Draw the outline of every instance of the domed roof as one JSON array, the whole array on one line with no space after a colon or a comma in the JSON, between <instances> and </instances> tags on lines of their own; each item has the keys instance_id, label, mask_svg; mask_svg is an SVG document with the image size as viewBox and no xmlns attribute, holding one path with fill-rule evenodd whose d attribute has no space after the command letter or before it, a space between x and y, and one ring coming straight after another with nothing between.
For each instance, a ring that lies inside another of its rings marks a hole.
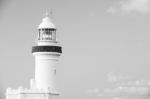
<instances>
[{"instance_id":1,"label":"domed roof","mask_svg":"<svg viewBox=\"0 0 150 99\"><path fill-rule=\"evenodd\" d=\"M43 18L42 22L38 27L38 29L49 28L56 29L56 27L52 22L48 15L47 14L45 18Z\"/></svg>"}]
</instances>

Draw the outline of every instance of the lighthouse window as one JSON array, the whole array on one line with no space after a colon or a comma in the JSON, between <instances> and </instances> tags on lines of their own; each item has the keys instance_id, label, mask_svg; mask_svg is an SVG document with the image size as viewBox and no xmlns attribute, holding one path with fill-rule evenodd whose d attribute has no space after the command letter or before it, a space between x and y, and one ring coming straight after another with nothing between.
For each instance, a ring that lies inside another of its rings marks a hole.
<instances>
[{"instance_id":1,"label":"lighthouse window","mask_svg":"<svg viewBox=\"0 0 150 99\"><path fill-rule=\"evenodd\" d=\"M40 39L40 34L39 32L38 39L39 41Z\"/></svg>"},{"instance_id":2,"label":"lighthouse window","mask_svg":"<svg viewBox=\"0 0 150 99\"><path fill-rule=\"evenodd\" d=\"M42 40L52 40L52 34L50 30L49 29L45 29L42 34Z\"/></svg>"},{"instance_id":3,"label":"lighthouse window","mask_svg":"<svg viewBox=\"0 0 150 99\"><path fill-rule=\"evenodd\" d=\"M39 29L39 31L38 40L42 40L42 35L44 31L43 29Z\"/></svg>"},{"instance_id":4,"label":"lighthouse window","mask_svg":"<svg viewBox=\"0 0 150 99\"><path fill-rule=\"evenodd\" d=\"M55 40L56 40L56 34L55 30L52 34L52 39Z\"/></svg>"},{"instance_id":5,"label":"lighthouse window","mask_svg":"<svg viewBox=\"0 0 150 99\"><path fill-rule=\"evenodd\" d=\"M56 70L55 68L54 73L56 76Z\"/></svg>"}]
</instances>

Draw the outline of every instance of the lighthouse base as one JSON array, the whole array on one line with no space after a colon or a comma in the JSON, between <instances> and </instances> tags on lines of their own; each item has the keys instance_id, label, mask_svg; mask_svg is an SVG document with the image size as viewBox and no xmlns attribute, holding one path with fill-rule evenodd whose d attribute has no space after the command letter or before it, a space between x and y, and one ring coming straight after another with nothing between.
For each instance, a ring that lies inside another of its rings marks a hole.
<instances>
[{"instance_id":1,"label":"lighthouse base","mask_svg":"<svg viewBox=\"0 0 150 99\"><path fill-rule=\"evenodd\" d=\"M9 88L8 87L6 94L6 99L56 99L57 98L58 99L57 95L58 97L59 94L58 93L50 92L49 90L39 89L28 89L18 88L17 90L13 90Z\"/></svg>"},{"instance_id":2,"label":"lighthouse base","mask_svg":"<svg viewBox=\"0 0 150 99\"><path fill-rule=\"evenodd\" d=\"M17 89L15 89L7 88L6 93L6 99L57 99L55 98L59 99L58 98L57 96L60 94L58 92L50 89L51 88L44 89L40 89L36 88L36 85L34 79L31 79L30 86L32 87L29 89L21 87L20 87Z\"/></svg>"}]
</instances>

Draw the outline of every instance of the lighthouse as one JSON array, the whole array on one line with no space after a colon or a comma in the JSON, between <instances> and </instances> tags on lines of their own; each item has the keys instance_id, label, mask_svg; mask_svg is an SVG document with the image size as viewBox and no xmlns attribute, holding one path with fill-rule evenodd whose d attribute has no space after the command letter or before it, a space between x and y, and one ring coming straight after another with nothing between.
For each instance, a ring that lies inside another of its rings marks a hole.
<instances>
[{"instance_id":1,"label":"lighthouse","mask_svg":"<svg viewBox=\"0 0 150 99\"><path fill-rule=\"evenodd\" d=\"M35 57L35 79L36 87L39 89L52 89L50 90L55 91L56 89L55 81L56 77L56 68L58 64L59 58L62 52L61 49L61 45L60 47L58 40L57 42L56 31L56 27L52 22L48 15L48 13L45 18L43 18L42 22L39 26L38 29L38 33L37 46L33 46L32 49L32 53Z\"/></svg>"},{"instance_id":2,"label":"lighthouse","mask_svg":"<svg viewBox=\"0 0 150 99\"><path fill-rule=\"evenodd\" d=\"M60 54L61 56L62 50L62 49L58 41L56 31L57 29L55 25L50 18L48 14L47 13L40 24L39 23L38 30L38 34L36 45L32 47L32 53L35 58L35 76L34 78L30 80L30 88L17 87L19 88L17 89L7 88L6 93L6 99L53 99L59 95L59 92L57 91L56 84L56 77L57 71L56 69L58 65Z\"/></svg>"}]
</instances>

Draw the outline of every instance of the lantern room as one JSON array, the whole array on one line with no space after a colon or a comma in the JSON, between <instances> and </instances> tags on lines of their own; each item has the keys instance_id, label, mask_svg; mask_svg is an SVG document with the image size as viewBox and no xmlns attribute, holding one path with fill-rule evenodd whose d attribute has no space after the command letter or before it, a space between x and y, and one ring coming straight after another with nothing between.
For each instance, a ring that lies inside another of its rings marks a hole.
<instances>
[{"instance_id":1,"label":"lantern room","mask_svg":"<svg viewBox=\"0 0 150 99\"><path fill-rule=\"evenodd\" d=\"M56 29L55 25L54 25L49 17L48 13L45 18L44 17L41 23L38 28L39 31L38 38L39 41L56 41Z\"/></svg>"},{"instance_id":2,"label":"lantern room","mask_svg":"<svg viewBox=\"0 0 150 99\"><path fill-rule=\"evenodd\" d=\"M38 40L43 41L56 41L56 29L50 28L43 28L39 29L39 31Z\"/></svg>"}]
</instances>

